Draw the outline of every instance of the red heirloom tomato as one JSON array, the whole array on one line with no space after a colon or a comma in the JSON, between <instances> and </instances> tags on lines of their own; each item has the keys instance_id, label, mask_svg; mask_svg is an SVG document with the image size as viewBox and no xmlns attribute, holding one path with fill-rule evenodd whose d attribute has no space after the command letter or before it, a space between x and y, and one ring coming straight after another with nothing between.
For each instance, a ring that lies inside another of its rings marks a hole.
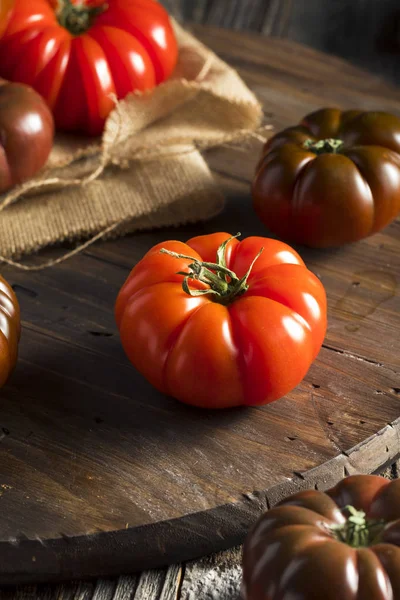
<instances>
[{"instance_id":1,"label":"red heirloom tomato","mask_svg":"<svg viewBox=\"0 0 400 600\"><path fill-rule=\"evenodd\" d=\"M260 218L271 231L289 241L315 247L335 246L359 240L378 231L390 223L400 212L400 119L396 116L381 112L341 111L337 109L322 109L305 117L299 125L287 128L270 139L265 145L262 158L258 166L253 184L254 207Z\"/></svg>"},{"instance_id":2,"label":"red heirloom tomato","mask_svg":"<svg viewBox=\"0 0 400 600\"><path fill-rule=\"evenodd\" d=\"M0 34L1 36L6 27L8 23L11 16L12 11L14 4L14 0L0 0Z\"/></svg>"},{"instance_id":3,"label":"red heirloom tomato","mask_svg":"<svg viewBox=\"0 0 400 600\"><path fill-rule=\"evenodd\" d=\"M189 404L210 408L221 408L242 405L258 405L274 401L289 392L302 380L319 351L326 331L326 294L318 278L306 268L301 258L292 248L276 240L251 236L240 242L225 232L191 238L187 243L167 241L152 248L134 268L120 291L116 304L116 318L125 352L132 363L158 390Z\"/></svg>"},{"instance_id":4,"label":"red heirloom tomato","mask_svg":"<svg viewBox=\"0 0 400 600\"><path fill-rule=\"evenodd\" d=\"M114 106L113 95L123 99L129 91L150 89L170 76L175 66L177 58L177 45L169 18L164 8L155 0L117 0L78 2L67 0L15 0L14 13L0 41L0 75L10 80L29 84L40 93L52 109L57 129L84 132L95 135L102 133L106 118Z\"/></svg>"},{"instance_id":5,"label":"red heirloom tomato","mask_svg":"<svg viewBox=\"0 0 400 600\"><path fill-rule=\"evenodd\" d=\"M255 525L245 542L243 554L243 588L245 600L400 600L400 480L390 481L378 476L356 475L342 480L338 485L324 493L313 489L295 494L264 514Z\"/></svg>"},{"instance_id":6,"label":"red heirloom tomato","mask_svg":"<svg viewBox=\"0 0 400 600\"><path fill-rule=\"evenodd\" d=\"M18 348L18 344L20 336L20 311L18 302L13 290L6 280L0 276L0 388L4 385L15 366L17 360Z\"/></svg>"}]
</instances>

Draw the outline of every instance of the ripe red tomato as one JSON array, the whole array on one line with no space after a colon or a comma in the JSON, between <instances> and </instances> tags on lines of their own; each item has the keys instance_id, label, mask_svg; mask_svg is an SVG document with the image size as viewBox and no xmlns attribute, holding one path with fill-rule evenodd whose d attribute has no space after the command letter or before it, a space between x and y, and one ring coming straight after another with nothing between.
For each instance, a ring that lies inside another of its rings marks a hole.
<instances>
[{"instance_id":1,"label":"ripe red tomato","mask_svg":"<svg viewBox=\"0 0 400 600\"><path fill-rule=\"evenodd\" d=\"M273 239L250 237L240 242L225 232L191 238L186 244L176 241L169 241L154 246L134 268L120 291L116 304L116 318L125 352L132 363L158 390L189 404L210 408L221 408L242 405L258 405L274 401L290 391L302 380L319 351L326 331L326 294L319 279L307 269L299 255L288 245Z\"/></svg>"},{"instance_id":2,"label":"ripe red tomato","mask_svg":"<svg viewBox=\"0 0 400 600\"><path fill-rule=\"evenodd\" d=\"M177 44L166 10L155 0L109 0L105 3L91 0L87 3L75 2L68 0L15 0L14 11L3 35L0 39L0 75L10 80L28 84L35 88L49 104L54 114L56 127L63 130L79 131L97 135L102 132L106 118L114 107L113 95L123 99L129 91L150 89L170 76L175 66L177 58Z\"/></svg>"},{"instance_id":3,"label":"ripe red tomato","mask_svg":"<svg viewBox=\"0 0 400 600\"><path fill-rule=\"evenodd\" d=\"M14 0L0 0L0 36L3 33L8 23L11 16L14 4Z\"/></svg>"}]
</instances>

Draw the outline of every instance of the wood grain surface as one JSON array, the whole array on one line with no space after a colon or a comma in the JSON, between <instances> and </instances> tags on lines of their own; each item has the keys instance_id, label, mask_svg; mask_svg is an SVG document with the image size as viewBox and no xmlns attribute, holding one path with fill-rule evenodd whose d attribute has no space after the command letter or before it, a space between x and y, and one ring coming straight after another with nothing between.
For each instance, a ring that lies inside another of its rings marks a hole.
<instances>
[{"instance_id":1,"label":"wood grain surface","mask_svg":"<svg viewBox=\"0 0 400 600\"><path fill-rule=\"evenodd\" d=\"M249 185L261 146L257 141L243 148L224 148L208 153L209 162L229 198L224 213L208 223L141 234L101 244L50 270L28 273L9 268L2 269L20 299L23 321L19 364L9 385L2 390L0 461L0 583L116 575L190 559L240 543L257 514L296 488L319 486L323 490L347 473L376 471L400 454L400 295L398 284L400 269L400 222L394 223L383 232L361 242L335 251L299 250L310 268L320 277L328 292L329 326L324 347L303 383L285 398L267 407L214 413L189 408L159 394L131 368L120 346L112 310L116 295L130 269L154 243L171 238L184 240L193 235L217 230L242 231L243 235L269 235L252 212ZM194 32L234 66L264 103L266 121L279 128L297 121L305 113L324 105L388 109L400 114L400 92L343 62L291 43L195 26ZM139 585L151 585L142 574ZM45 253L47 258L56 254L56 250Z\"/></svg>"}]
</instances>

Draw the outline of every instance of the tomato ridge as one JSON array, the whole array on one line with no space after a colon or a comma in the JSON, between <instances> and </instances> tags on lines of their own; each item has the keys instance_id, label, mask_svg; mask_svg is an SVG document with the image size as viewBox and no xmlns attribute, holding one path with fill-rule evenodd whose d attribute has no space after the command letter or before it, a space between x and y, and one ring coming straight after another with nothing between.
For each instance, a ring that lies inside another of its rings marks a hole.
<instances>
[{"instance_id":1,"label":"tomato ridge","mask_svg":"<svg viewBox=\"0 0 400 600\"><path fill-rule=\"evenodd\" d=\"M164 390L167 395L173 395L170 391L167 382L167 377L166 375L168 367L169 360L176 345L186 326L191 319L202 309L206 306L206 302L190 313L177 328L172 331L168 339L168 347L167 354L162 370L162 381Z\"/></svg>"}]
</instances>

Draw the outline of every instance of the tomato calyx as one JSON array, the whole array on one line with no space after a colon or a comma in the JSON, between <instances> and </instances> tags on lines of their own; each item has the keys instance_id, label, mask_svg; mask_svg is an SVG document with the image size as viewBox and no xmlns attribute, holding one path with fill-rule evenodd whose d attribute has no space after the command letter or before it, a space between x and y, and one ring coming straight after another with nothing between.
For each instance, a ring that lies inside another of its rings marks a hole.
<instances>
[{"instance_id":1,"label":"tomato calyx","mask_svg":"<svg viewBox=\"0 0 400 600\"><path fill-rule=\"evenodd\" d=\"M304 142L303 145L304 148L318 155L321 154L335 154L339 153L344 145L344 142L340 139L330 138L329 138L316 141L309 139Z\"/></svg>"},{"instance_id":2,"label":"tomato calyx","mask_svg":"<svg viewBox=\"0 0 400 600\"><path fill-rule=\"evenodd\" d=\"M240 236L242 234L238 233L224 241L217 250L217 257L215 263L200 261L193 257L173 252L163 248L159 252L181 259L185 259L192 261L188 266L189 272L183 272L180 271L176 274L183 275L182 289L189 295L195 297L205 295L212 295L214 301L224 305L228 305L247 291L249 287L247 283L250 274L256 261L265 249L262 247L250 265L248 270L244 276L240 278L231 270L226 265L226 254L227 246L231 240ZM209 286L207 289L192 289L189 285L190 280L197 280Z\"/></svg>"},{"instance_id":3,"label":"tomato calyx","mask_svg":"<svg viewBox=\"0 0 400 600\"><path fill-rule=\"evenodd\" d=\"M78 36L90 29L93 22L94 18L106 10L107 6L105 3L98 6L87 6L82 2L78 4L74 4L71 0L58 0L58 8L56 12L59 24L66 29L73 35Z\"/></svg>"},{"instance_id":4,"label":"tomato calyx","mask_svg":"<svg viewBox=\"0 0 400 600\"><path fill-rule=\"evenodd\" d=\"M365 511L358 510L352 506L346 506L345 509L349 516L344 524L334 525L328 528L335 539L344 543L354 548L359 548L368 547L379 542L379 537L385 525L384 521L376 520L367 520Z\"/></svg>"}]
</instances>

